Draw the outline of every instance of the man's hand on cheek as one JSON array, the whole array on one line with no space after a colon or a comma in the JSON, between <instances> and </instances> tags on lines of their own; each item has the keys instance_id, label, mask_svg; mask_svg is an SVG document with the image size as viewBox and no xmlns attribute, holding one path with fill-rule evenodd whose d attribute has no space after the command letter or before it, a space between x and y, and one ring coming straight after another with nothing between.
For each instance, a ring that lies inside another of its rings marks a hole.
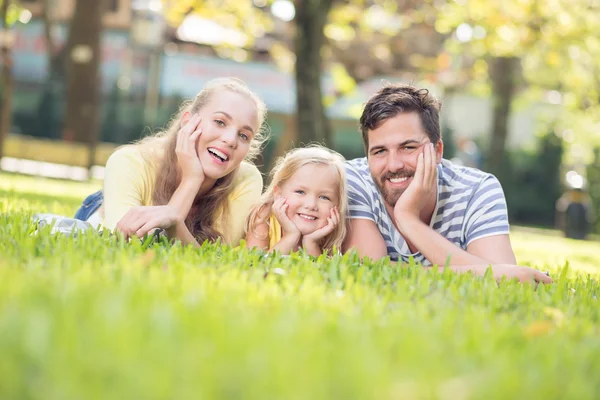
<instances>
[{"instance_id":1,"label":"man's hand on cheek","mask_svg":"<svg viewBox=\"0 0 600 400\"><path fill-rule=\"evenodd\" d=\"M433 143L429 143L423 146L423 152L418 155L416 171L414 177L405 191L400 197L394 208L394 217L397 222L404 216L411 215L418 217L421 211L425 206L429 198L435 194L437 178L437 159Z\"/></svg>"}]
</instances>

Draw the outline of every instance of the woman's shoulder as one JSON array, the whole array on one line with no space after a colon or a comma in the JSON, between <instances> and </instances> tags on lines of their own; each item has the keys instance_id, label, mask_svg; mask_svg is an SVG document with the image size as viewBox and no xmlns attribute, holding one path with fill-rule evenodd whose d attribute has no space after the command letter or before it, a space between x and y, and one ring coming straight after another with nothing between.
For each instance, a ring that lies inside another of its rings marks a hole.
<instances>
[{"instance_id":1,"label":"woman's shoulder","mask_svg":"<svg viewBox=\"0 0 600 400\"><path fill-rule=\"evenodd\" d=\"M262 175L258 169L255 165L247 161L243 161L240 165L238 172L234 180L234 185L238 186L237 185L241 183L258 183L262 186L263 180Z\"/></svg>"},{"instance_id":2,"label":"woman's shoulder","mask_svg":"<svg viewBox=\"0 0 600 400\"><path fill-rule=\"evenodd\" d=\"M144 162L143 157L139 147L135 145L129 144L130 145L125 145L118 148L110 155L107 162L107 166L109 165L122 166L134 164L140 164Z\"/></svg>"}]
</instances>

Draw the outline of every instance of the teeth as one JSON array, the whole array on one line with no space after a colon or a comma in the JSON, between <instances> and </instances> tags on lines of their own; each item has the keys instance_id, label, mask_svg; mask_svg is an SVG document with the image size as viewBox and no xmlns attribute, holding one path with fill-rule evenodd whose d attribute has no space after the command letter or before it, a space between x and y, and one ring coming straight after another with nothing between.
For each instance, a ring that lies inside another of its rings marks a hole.
<instances>
[{"instance_id":1,"label":"teeth","mask_svg":"<svg viewBox=\"0 0 600 400\"><path fill-rule=\"evenodd\" d=\"M404 182L410 178L407 177L403 177L399 178L389 178L390 182L395 183L399 183Z\"/></svg>"},{"instance_id":2,"label":"teeth","mask_svg":"<svg viewBox=\"0 0 600 400\"><path fill-rule=\"evenodd\" d=\"M298 214L301 218L309 220L314 220L318 219L316 217L303 214Z\"/></svg>"},{"instance_id":3,"label":"teeth","mask_svg":"<svg viewBox=\"0 0 600 400\"><path fill-rule=\"evenodd\" d=\"M227 161L228 160L228 156L222 152L216 149L212 148L209 149L209 153L210 151L212 153L223 160L223 161Z\"/></svg>"}]
</instances>

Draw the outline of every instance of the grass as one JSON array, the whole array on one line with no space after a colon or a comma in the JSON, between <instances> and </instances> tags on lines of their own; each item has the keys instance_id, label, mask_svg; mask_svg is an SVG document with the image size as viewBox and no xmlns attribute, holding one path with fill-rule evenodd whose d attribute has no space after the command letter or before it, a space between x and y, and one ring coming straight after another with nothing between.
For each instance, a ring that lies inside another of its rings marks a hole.
<instances>
[{"instance_id":1,"label":"grass","mask_svg":"<svg viewBox=\"0 0 600 400\"><path fill-rule=\"evenodd\" d=\"M49 235L47 227L34 234L29 215L34 211L73 215L84 196L100 186L3 175L0 182L0 399L162 399L166 398L287 399L326 398L355 399L594 399L600 391L600 308L598 303L599 243L579 242L517 230L511 237L520 262L548 270L557 278L554 285L537 287L464 275L423 271L417 266L399 270L384 262L361 264L354 255L312 260L297 254L285 259L225 246L205 245L201 250L156 244L146 247L137 241L126 245L91 232L76 238Z\"/></svg>"}]
</instances>

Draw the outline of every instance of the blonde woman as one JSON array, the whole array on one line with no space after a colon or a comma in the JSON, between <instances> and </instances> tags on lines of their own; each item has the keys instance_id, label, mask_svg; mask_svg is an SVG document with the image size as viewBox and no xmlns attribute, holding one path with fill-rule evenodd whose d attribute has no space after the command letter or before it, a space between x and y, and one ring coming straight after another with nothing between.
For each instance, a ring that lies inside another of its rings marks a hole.
<instances>
[{"instance_id":1,"label":"blonde woman","mask_svg":"<svg viewBox=\"0 0 600 400\"><path fill-rule=\"evenodd\" d=\"M262 189L262 178L257 168L250 162L258 152L264 139L262 128L266 113L265 105L242 81L235 79L218 79L212 81L191 101L184 103L165 131L144 139L137 143L121 147L111 155L106 166L103 192L95 194L86 199L76 218L91 221L101 221L104 228L122 233L126 237L141 237L157 228L163 228L170 238L198 246L206 240L213 241L219 239L228 244L237 244L244 234L244 224L250 205L259 200Z\"/></svg>"},{"instance_id":2,"label":"blonde woman","mask_svg":"<svg viewBox=\"0 0 600 400\"><path fill-rule=\"evenodd\" d=\"M278 251L284 255L303 247L309 255L318 256L324 251L332 255L334 248L340 249L346 233L345 215L347 208L347 199L345 185L344 159L338 153L320 146L293 149L278 161L272 172L272 179L261 200L250 212L246 228L246 245L251 248L256 247L270 251Z\"/></svg>"}]
</instances>

